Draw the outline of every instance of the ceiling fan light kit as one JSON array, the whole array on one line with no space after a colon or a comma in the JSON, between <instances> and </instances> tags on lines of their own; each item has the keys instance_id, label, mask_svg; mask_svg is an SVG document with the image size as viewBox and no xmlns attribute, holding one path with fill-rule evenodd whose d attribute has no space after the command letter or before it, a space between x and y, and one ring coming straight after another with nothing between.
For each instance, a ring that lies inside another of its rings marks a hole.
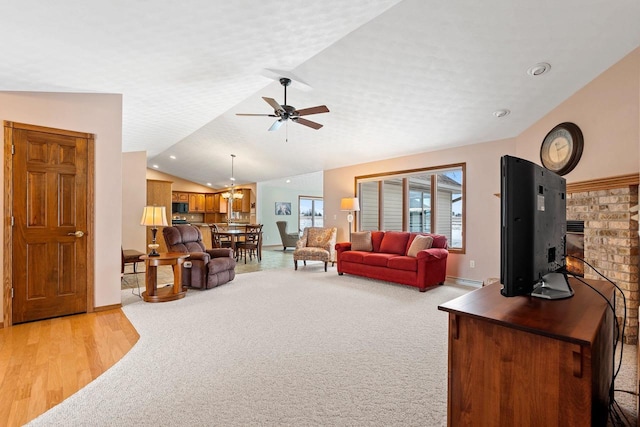
<instances>
[{"instance_id":1,"label":"ceiling fan light kit","mask_svg":"<svg viewBox=\"0 0 640 427\"><path fill-rule=\"evenodd\" d=\"M238 116L257 116L274 117L278 118L271 126L268 130L273 131L278 130L282 124L288 120L298 123L316 130L320 129L323 125L304 118L302 116L329 112L329 109L324 105L297 110L296 108L287 104L287 88L291 83L291 79L282 76L279 80L284 89L284 103L280 104L272 98L263 97L263 100L269 104L274 110L274 114L249 114L237 113Z\"/></svg>"}]
</instances>

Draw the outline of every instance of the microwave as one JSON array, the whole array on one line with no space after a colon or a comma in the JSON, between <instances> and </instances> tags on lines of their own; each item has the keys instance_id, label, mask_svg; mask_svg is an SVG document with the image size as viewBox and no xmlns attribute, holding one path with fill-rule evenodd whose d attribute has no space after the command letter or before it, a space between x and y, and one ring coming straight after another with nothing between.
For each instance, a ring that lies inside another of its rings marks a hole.
<instances>
[{"instance_id":1,"label":"microwave","mask_svg":"<svg viewBox=\"0 0 640 427\"><path fill-rule=\"evenodd\" d=\"M174 202L172 204L172 213L188 213L189 211L189 205L188 203Z\"/></svg>"}]
</instances>

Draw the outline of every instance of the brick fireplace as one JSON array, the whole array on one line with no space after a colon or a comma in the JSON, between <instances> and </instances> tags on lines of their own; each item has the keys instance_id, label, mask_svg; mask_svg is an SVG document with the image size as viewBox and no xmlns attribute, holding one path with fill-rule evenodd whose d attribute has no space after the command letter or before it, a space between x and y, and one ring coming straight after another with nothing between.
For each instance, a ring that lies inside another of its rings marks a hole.
<instances>
[{"instance_id":1,"label":"brick fireplace","mask_svg":"<svg viewBox=\"0 0 640 427\"><path fill-rule=\"evenodd\" d=\"M638 224L638 174L622 176L572 184L567 184L567 220L584 221L584 259L619 286L624 292L626 298L627 314L624 343L636 344L638 339L639 247ZM588 279L602 279L591 267L584 265L584 277ZM623 299L616 295L616 309L620 322L622 322L623 310Z\"/></svg>"}]
</instances>

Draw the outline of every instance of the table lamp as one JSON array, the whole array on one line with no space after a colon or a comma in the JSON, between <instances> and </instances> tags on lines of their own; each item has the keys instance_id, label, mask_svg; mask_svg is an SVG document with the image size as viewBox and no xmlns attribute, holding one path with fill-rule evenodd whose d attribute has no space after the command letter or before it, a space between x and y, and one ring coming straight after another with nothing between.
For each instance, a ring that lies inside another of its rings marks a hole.
<instances>
[{"instance_id":1,"label":"table lamp","mask_svg":"<svg viewBox=\"0 0 640 427\"><path fill-rule=\"evenodd\" d=\"M351 197L347 198L341 198L341 205L340 210L349 212L347 219L349 223L349 241L351 241L352 223L354 218L352 213L355 211L360 211L359 202L358 197Z\"/></svg>"},{"instance_id":2,"label":"table lamp","mask_svg":"<svg viewBox=\"0 0 640 427\"><path fill-rule=\"evenodd\" d=\"M156 251L160 245L156 243L157 226L168 226L166 218L166 208L163 206L145 206L143 212L141 221L141 225L153 227L151 228L152 234L152 243L147 246L152 250L147 256L157 256L161 255Z\"/></svg>"}]
</instances>

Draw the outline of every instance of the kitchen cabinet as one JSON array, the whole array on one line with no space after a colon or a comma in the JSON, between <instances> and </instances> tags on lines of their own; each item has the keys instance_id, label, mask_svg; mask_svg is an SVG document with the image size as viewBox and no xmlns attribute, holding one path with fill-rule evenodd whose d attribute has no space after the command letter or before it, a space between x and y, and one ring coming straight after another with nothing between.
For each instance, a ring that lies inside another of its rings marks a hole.
<instances>
[{"instance_id":1,"label":"kitchen cabinet","mask_svg":"<svg viewBox=\"0 0 640 427\"><path fill-rule=\"evenodd\" d=\"M203 213L205 210L205 195L200 193L188 193L189 213Z\"/></svg>"},{"instance_id":2,"label":"kitchen cabinet","mask_svg":"<svg viewBox=\"0 0 640 427\"><path fill-rule=\"evenodd\" d=\"M233 211L236 212L246 213L250 213L251 199L251 189L238 189L234 191L237 193L242 193L243 195L242 199L233 199Z\"/></svg>"},{"instance_id":3,"label":"kitchen cabinet","mask_svg":"<svg viewBox=\"0 0 640 427\"><path fill-rule=\"evenodd\" d=\"M176 191L172 192L172 202L177 202L188 203L189 201L189 195L188 193L178 192L174 192Z\"/></svg>"},{"instance_id":4,"label":"kitchen cabinet","mask_svg":"<svg viewBox=\"0 0 640 427\"><path fill-rule=\"evenodd\" d=\"M219 212L219 194L205 194L205 212L208 213L215 213Z\"/></svg>"},{"instance_id":5,"label":"kitchen cabinet","mask_svg":"<svg viewBox=\"0 0 640 427\"><path fill-rule=\"evenodd\" d=\"M242 189L242 191L244 195L242 199L241 198L241 203L240 212L245 213L250 213L251 199L251 189Z\"/></svg>"}]
</instances>

